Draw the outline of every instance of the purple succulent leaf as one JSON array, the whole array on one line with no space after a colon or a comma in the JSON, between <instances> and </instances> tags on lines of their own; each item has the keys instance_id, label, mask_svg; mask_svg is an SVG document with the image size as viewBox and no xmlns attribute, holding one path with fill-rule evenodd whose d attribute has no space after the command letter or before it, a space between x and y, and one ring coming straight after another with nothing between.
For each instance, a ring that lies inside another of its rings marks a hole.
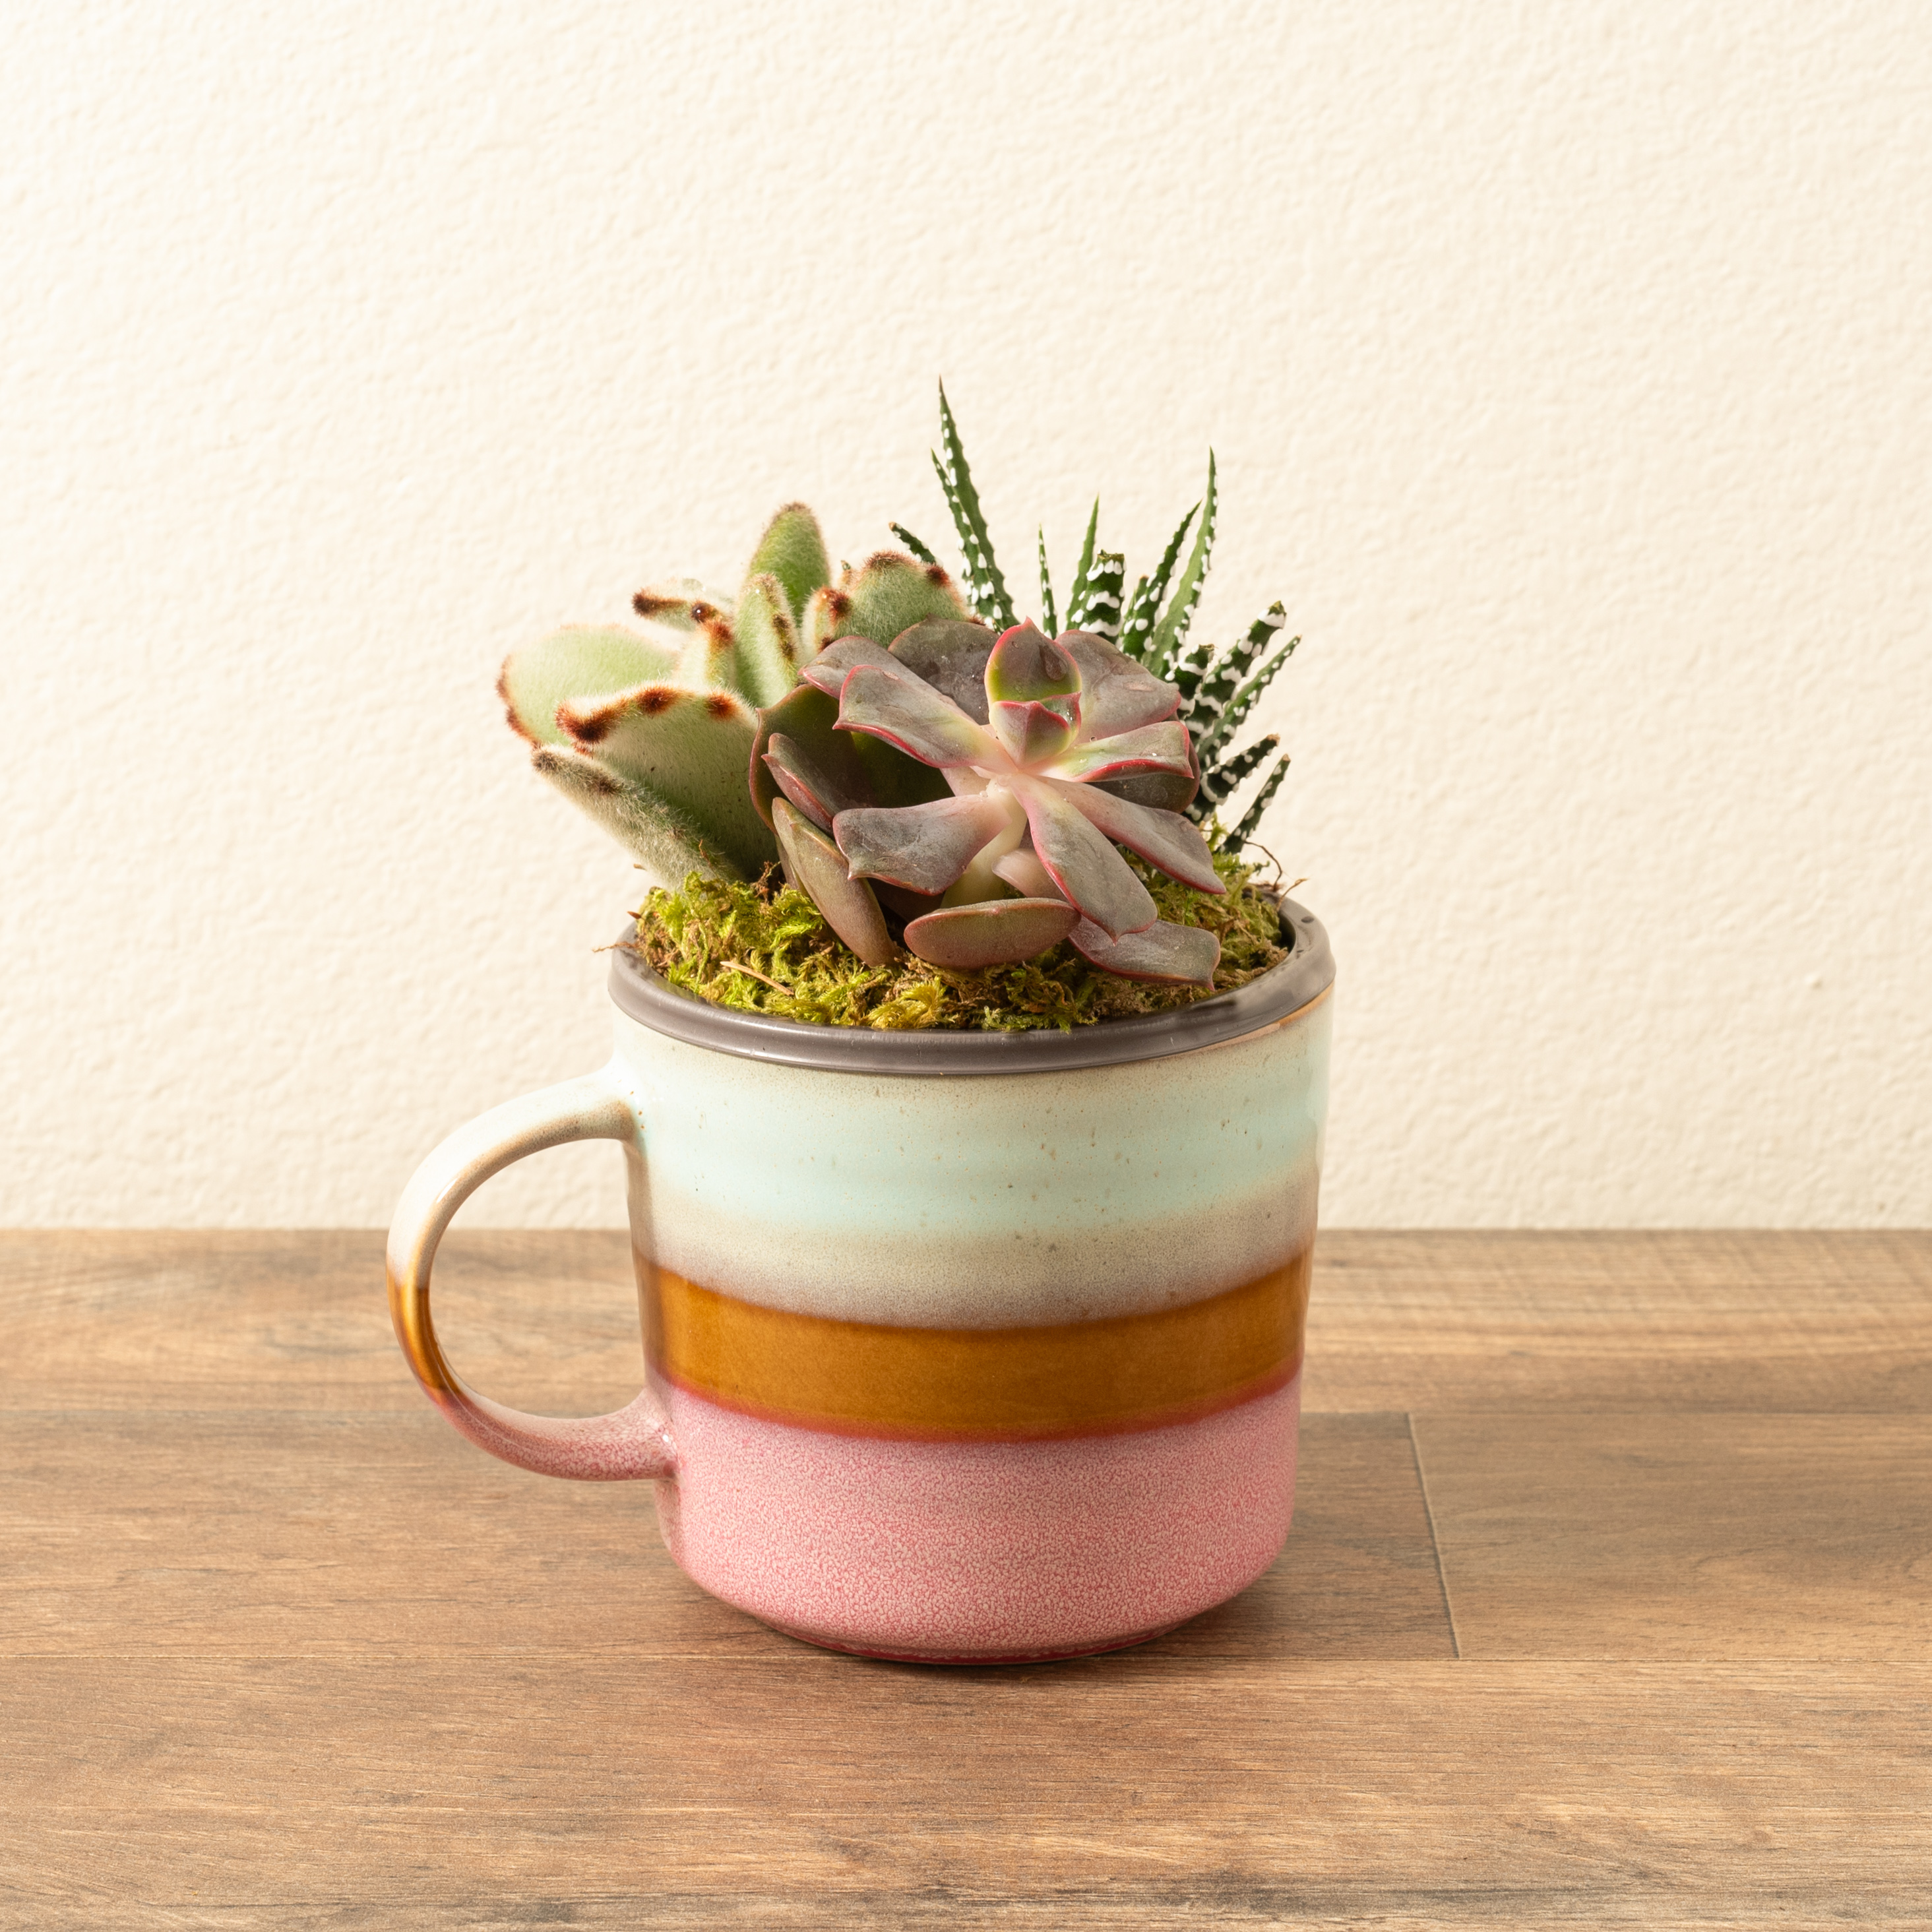
<instances>
[{"instance_id":1,"label":"purple succulent leaf","mask_svg":"<svg viewBox=\"0 0 1932 1932\"><path fill-rule=\"evenodd\" d=\"M875 880L871 882L876 899L885 908L904 920L911 920L939 908L942 901L935 896L917 893Z\"/></svg>"},{"instance_id":2,"label":"purple succulent leaf","mask_svg":"<svg viewBox=\"0 0 1932 1932\"><path fill-rule=\"evenodd\" d=\"M969 620L930 620L913 626L892 640L891 656L957 704L977 723L988 722L988 704L982 674L992 647L994 637L984 625Z\"/></svg>"},{"instance_id":3,"label":"purple succulent leaf","mask_svg":"<svg viewBox=\"0 0 1932 1932\"><path fill-rule=\"evenodd\" d=\"M963 971L1016 962L1036 956L1068 937L1080 918L1076 909L1060 899L1007 898L940 910L910 922L905 929L906 945L916 956L933 964Z\"/></svg>"},{"instance_id":4,"label":"purple succulent leaf","mask_svg":"<svg viewBox=\"0 0 1932 1932\"><path fill-rule=\"evenodd\" d=\"M1160 772L1140 773L1120 779L1093 781L1091 787L1146 807L1178 812L1184 811L1195 796L1199 785L1192 770L1186 775Z\"/></svg>"},{"instance_id":5,"label":"purple succulent leaf","mask_svg":"<svg viewBox=\"0 0 1932 1932\"><path fill-rule=\"evenodd\" d=\"M856 794L809 755L796 741L783 734L772 734L763 756L778 788L791 803L823 830L830 830L835 818L839 812L863 805L869 793Z\"/></svg>"},{"instance_id":6,"label":"purple succulent leaf","mask_svg":"<svg viewBox=\"0 0 1932 1932\"><path fill-rule=\"evenodd\" d=\"M850 878L845 860L830 840L782 798L773 804L773 826L789 880L810 897L840 939L866 964L878 967L891 964L901 956L892 940L875 897L867 884Z\"/></svg>"},{"instance_id":7,"label":"purple succulent leaf","mask_svg":"<svg viewBox=\"0 0 1932 1932\"><path fill-rule=\"evenodd\" d=\"M1112 940L1092 921L1082 920L1068 935L1075 947L1091 963L1120 976L1150 983L1211 986L1220 950L1219 938L1204 929L1159 921L1147 928Z\"/></svg>"},{"instance_id":8,"label":"purple succulent leaf","mask_svg":"<svg viewBox=\"0 0 1932 1932\"><path fill-rule=\"evenodd\" d=\"M991 868L994 874L1026 897L1048 898L1063 897L1036 854L1028 846L1008 853Z\"/></svg>"},{"instance_id":9,"label":"purple succulent leaf","mask_svg":"<svg viewBox=\"0 0 1932 1932\"><path fill-rule=\"evenodd\" d=\"M850 635L836 640L806 664L800 675L819 690L836 698L839 695L845 678L853 669L864 665L900 674L904 668L884 646L866 638Z\"/></svg>"},{"instance_id":10,"label":"purple succulent leaf","mask_svg":"<svg viewBox=\"0 0 1932 1932\"><path fill-rule=\"evenodd\" d=\"M1034 779L1016 778L1009 782L1025 808L1034 850L1058 890L1112 939L1151 925L1157 916L1154 901L1140 879L1070 796L1085 788Z\"/></svg>"},{"instance_id":11,"label":"purple succulent leaf","mask_svg":"<svg viewBox=\"0 0 1932 1932\"><path fill-rule=\"evenodd\" d=\"M1050 790L1112 841L1120 843L1178 881L1210 894L1222 895L1227 889L1214 870L1209 848L1199 829L1181 814L1134 803L1091 786L1042 778L1030 782L1037 788Z\"/></svg>"},{"instance_id":12,"label":"purple succulent leaf","mask_svg":"<svg viewBox=\"0 0 1932 1932\"><path fill-rule=\"evenodd\" d=\"M1185 727L1175 721L1141 727L1106 739L1088 740L1072 747L1052 762L1049 776L1065 780L1083 782L1152 772L1165 772L1185 778L1192 776L1189 735Z\"/></svg>"},{"instance_id":13,"label":"purple succulent leaf","mask_svg":"<svg viewBox=\"0 0 1932 1932\"><path fill-rule=\"evenodd\" d=\"M1078 727L1078 697L1070 700L1063 698L1050 702L998 700L989 706L991 730L1018 766L1024 770L1059 762L1075 739ZM1076 710L1071 718L1060 708L1070 703Z\"/></svg>"},{"instance_id":14,"label":"purple succulent leaf","mask_svg":"<svg viewBox=\"0 0 1932 1932\"><path fill-rule=\"evenodd\" d=\"M841 812L832 824L833 835L854 876L880 879L894 885L928 895L941 894L957 881L978 852L1013 825L1020 810L1010 796L988 793L898 809L856 808Z\"/></svg>"},{"instance_id":15,"label":"purple succulent leaf","mask_svg":"<svg viewBox=\"0 0 1932 1932\"><path fill-rule=\"evenodd\" d=\"M1045 637L1030 621L1003 632L994 646L982 674L989 703L1004 701L1023 703L1078 696L1082 688L1082 674L1074 660L1058 644Z\"/></svg>"},{"instance_id":16,"label":"purple succulent leaf","mask_svg":"<svg viewBox=\"0 0 1932 1932\"><path fill-rule=\"evenodd\" d=\"M1112 736L1172 718L1181 695L1175 686L1161 680L1131 658L1092 632L1075 631L1063 634L1057 641L1076 663L1081 674L1084 734L1090 740Z\"/></svg>"},{"instance_id":17,"label":"purple succulent leaf","mask_svg":"<svg viewBox=\"0 0 1932 1932\"><path fill-rule=\"evenodd\" d=\"M938 766L975 766L998 771L1010 770L1010 760L990 733L973 721L955 703L895 663L889 670L862 664L847 675L840 694L839 728L874 734L926 764Z\"/></svg>"}]
</instances>

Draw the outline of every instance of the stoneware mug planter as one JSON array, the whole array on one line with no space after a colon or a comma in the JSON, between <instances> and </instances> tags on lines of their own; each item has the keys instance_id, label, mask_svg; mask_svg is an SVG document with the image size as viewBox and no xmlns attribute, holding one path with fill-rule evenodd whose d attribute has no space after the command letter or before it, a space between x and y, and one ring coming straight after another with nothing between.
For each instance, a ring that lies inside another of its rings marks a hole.
<instances>
[{"instance_id":1,"label":"stoneware mug planter","mask_svg":"<svg viewBox=\"0 0 1932 1932\"><path fill-rule=\"evenodd\" d=\"M706 1004L670 988L631 952L614 956L616 1052L604 1069L492 1110L446 1140L410 1181L389 1238L390 1295L398 1337L422 1386L457 1429L489 1452L531 1470L584 1480L650 1479L671 1556L704 1589L790 1635L839 1650L916 1661L980 1663L1075 1656L1144 1641L1235 1594L1264 1571L1282 1546L1292 1510L1304 1330L1325 1101L1332 958L1321 926L1291 902L1282 908L1290 957L1245 987L1178 1010L1059 1033L891 1033L789 1022ZM451 1216L483 1180L529 1152L595 1137L623 1145L644 1337L646 1388L625 1410L579 1420L520 1414L470 1390L443 1358L430 1320L430 1265Z\"/></svg>"}]
</instances>

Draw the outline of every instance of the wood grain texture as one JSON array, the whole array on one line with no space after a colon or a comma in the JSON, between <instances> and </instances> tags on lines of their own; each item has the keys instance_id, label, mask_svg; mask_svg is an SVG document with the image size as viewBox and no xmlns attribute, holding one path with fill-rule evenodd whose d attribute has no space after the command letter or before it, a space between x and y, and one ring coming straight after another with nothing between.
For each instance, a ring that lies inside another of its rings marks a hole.
<instances>
[{"instance_id":1,"label":"wood grain texture","mask_svg":"<svg viewBox=\"0 0 1932 1932\"><path fill-rule=\"evenodd\" d=\"M840 1667L836 1658L776 1635L690 1585L662 1548L647 1485L562 1483L512 1468L474 1450L424 1406L411 1415L132 1414L124 1412L0 1416L0 1507L8 1528L0 1554L0 1656L205 1654L436 1658L508 1647L653 1659L788 1658L800 1668ZM1253 1589L1162 1641L1172 1656L1446 1659L1454 1653L1406 1420L1402 1417L1310 1418L1305 1432L1295 1529L1285 1556Z\"/></svg>"},{"instance_id":2,"label":"wood grain texture","mask_svg":"<svg viewBox=\"0 0 1932 1932\"><path fill-rule=\"evenodd\" d=\"M1932 1659L1932 1415L1586 1414L1516 1416L1501 1429L1492 1416L1417 1416L1414 1426L1462 1655L1471 1658Z\"/></svg>"},{"instance_id":3,"label":"wood grain texture","mask_svg":"<svg viewBox=\"0 0 1932 1932\"><path fill-rule=\"evenodd\" d=\"M1232 1918L1291 1916L1299 1903L1539 1918L1552 1900L1642 1907L1754 1900L1862 1917L1866 1905L1932 1892L1932 1849L1924 1822L1932 1690L1925 1666L1484 1665L1282 1666L1136 1654L1059 1669L958 1672L856 1664L829 1670L782 1658L700 1672L687 1663L501 1652L446 1660L32 1659L8 1666L9 1748L0 1764L0 1799L11 1822L0 1876L16 1899L358 1905L403 1915L418 1901L686 1900L674 1924L706 1924L708 1899L812 1902L831 1923L910 1898L962 1909L975 1898L1132 1900L1157 1924L1192 1900Z\"/></svg>"},{"instance_id":4,"label":"wood grain texture","mask_svg":"<svg viewBox=\"0 0 1932 1932\"><path fill-rule=\"evenodd\" d=\"M780 1639L698 1592L668 1563L639 1488L552 1482L494 1463L449 1432L416 1392L388 1336L374 1234L0 1235L0 1928L374 1932L374 1928L1048 1928L1932 1925L1932 1238L1899 1235L1330 1235L1317 1250L1300 1498L1288 1552L1253 1591L1155 1645L1088 1664L974 1672L862 1664ZM439 1319L464 1371L500 1398L561 1413L614 1406L637 1386L636 1297L620 1235L456 1237L439 1277Z\"/></svg>"},{"instance_id":5,"label":"wood grain texture","mask_svg":"<svg viewBox=\"0 0 1932 1932\"><path fill-rule=\"evenodd\" d=\"M1816 1411L1932 1412L1932 1232L1824 1233L1345 1232L1319 1236L1310 1307L1305 1402L1313 1408L1547 1411L1738 1409L1764 1413Z\"/></svg>"}]
</instances>

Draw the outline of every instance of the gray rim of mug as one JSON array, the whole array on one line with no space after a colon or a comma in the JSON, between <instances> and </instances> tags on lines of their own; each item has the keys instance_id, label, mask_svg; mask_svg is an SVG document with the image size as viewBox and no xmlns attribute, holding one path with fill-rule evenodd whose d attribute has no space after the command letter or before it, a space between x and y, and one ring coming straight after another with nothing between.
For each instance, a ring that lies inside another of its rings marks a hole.
<instances>
[{"instance_id":1,"label":"gray rim of mug","mask_svg":"<svg viewBox=\"0 0 1932 1932\"><path fill-rule=\"evenodd\" d=\"M628 945L634 934L628 928L613 956L608 984L619 1010L647 1028L688 1044L767 1063L854 1074L938 1077L1060 1072L1137 1062L1188 1052L1240 1036L1284 1018L1325 992L1334 978L1334 964L1326 932L1316 916L1290 899L1280 904L1283 939L1292 945L1289 956L1246 986L1182 1007L1082 1027L1022 1032L895 1031L798 1022L715 1005L669 986Z\"/></svg>"}]
</instances>

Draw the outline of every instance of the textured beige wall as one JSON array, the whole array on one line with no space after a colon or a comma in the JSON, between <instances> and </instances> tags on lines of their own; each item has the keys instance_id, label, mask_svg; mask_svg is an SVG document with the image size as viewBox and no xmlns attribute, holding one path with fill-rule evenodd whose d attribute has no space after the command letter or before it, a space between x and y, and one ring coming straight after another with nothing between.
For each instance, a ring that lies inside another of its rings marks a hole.
<instances>
[{"instance_id":1,"label":"textured beige wall","mask_svg":"<svg viewBox=\"0 0 1932 1932\"><path fill-rule=\"evenodd\" d=\"M6 681L3 1222L377 1224L418 1154L469 1112L604 1056L601 961L630 888L626 862L526 772L490 690L504 650L556 620L615 616L645 577L688 566L730 579L764 514L804 495L845 554L945 521L925 459L944 374L1011 566L1041 517L1064 568L1096 488L1109 535L1145 560L1219 451L1226 502L1206 628L1222 635L1279 592L1306 640L1268 711L1297 757L1265 835L1330 926L1342 966L1326 1214L1335 1223L1888 1224L1932 1222L1932 810L1928 334L1932 34L1912 0L1262 5L756 5L210 4L44 5L11 21L0 84ZM619 1211L608 1150L574 1149L496 1184L476 1219L595 1222Z\"/></svg>"}]
</instances>

